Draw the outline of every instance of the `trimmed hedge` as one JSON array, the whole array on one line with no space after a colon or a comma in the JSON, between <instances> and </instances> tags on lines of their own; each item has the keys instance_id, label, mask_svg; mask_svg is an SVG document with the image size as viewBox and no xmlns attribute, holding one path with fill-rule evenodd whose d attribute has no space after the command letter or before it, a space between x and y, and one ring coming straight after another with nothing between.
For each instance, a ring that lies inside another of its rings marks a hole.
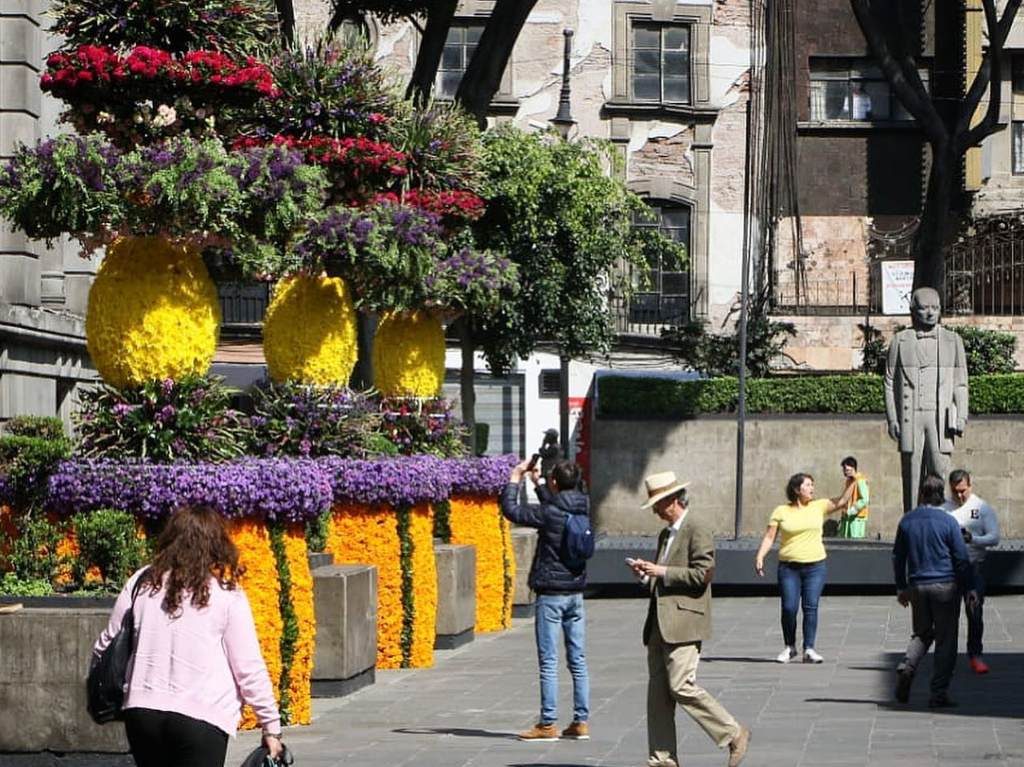
<instances>
[{"instance_id":1,"label":"trimmed hedge","mask_svg":"<svg viewBox=\"0 0 1024 767\"><path fill-rule=\"evenodd\" d=\"M683 381L667 379L618 376L604 376L598 379L598 418L685 418L703 414L736 412L738 397L738 382L736 378L723 378ZM883 378L877 375L858 374L841 376L802 376L748 379L747 413L884 413ZM1024 374L974 375L970 380L970 413L975 414L1024 413Z\"/></svg>"}]
</instances>

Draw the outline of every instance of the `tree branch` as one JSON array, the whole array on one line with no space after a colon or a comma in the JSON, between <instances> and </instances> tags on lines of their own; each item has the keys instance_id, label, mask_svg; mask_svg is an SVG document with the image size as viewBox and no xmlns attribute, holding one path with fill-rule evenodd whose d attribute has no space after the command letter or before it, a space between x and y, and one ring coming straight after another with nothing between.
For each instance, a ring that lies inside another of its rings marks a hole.
<instances>
[{"instance_id":1,"label":"tree branch","mask_svg":"<svg viewBox=\"0 0 1024 767\"><path fill-rule=\"evenodd\" d=\"M989 45L983 56L982 64L965 98L957 128L958 147L961 151L980 144L983 139L1001 129L998 121L1001 107L1002 75L1002 55L1006 39L1022 0L1009 0L1001 19L997 21L995 0L982 0L989 37ZM970 122L986 89L989 91L989 101L985 116L976 126L970 128Z\"/></svg>"},{"instance_id":2,"label":"tree branch","mask_svg":"<svg viewBox=\"0 0 1024 767\"><path fill-rule=\"evenodd\" d=\"M874 17L871 0L851 0L851 7L872 53L900 101L915 119L933 144L941 144L948 139L947 131L917 71L916 64L907 53L898 58L892 52L882 28Z\"/></svg>"},{"instance_id":3,"label":"tree branch","mask_svg":"<svg viewBox=\"0 0 1024 767\"><path fill-rule=\"evenodd\" d=\"M421 41L414 69L406 91L406 97L413 99L417 105L422 105L429 100L443 52L448 33L458 5L458 0L434 0L428 11L425 28L421 32Z\"/></svg>"},{"instance_id":4,"label":"tree branch","mask_svg":"<svg viewBox=\"0 0 1024 767\"><path fill-rule=\"evenodd\" d=\"M293 0L275 0L283 46L290 49L295 43L295 16Z\"/></svg>"}]
</instances>

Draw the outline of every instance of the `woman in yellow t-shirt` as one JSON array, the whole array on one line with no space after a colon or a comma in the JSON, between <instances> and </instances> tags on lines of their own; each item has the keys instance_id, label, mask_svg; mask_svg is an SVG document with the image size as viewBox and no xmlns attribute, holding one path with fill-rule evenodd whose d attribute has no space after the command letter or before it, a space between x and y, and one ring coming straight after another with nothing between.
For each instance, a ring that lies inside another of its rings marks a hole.
<instances>
[{"instance_id":1,"label":"woman in yellow t-shirt","mask_svg":"<svg viewBox=\"0 0 1024 767\"><path fill-rule=\"evenodd\" d=\"M818 604L826 579L826 554L822 539L824 516L847 507L850 488L841 496L833 499L814 500L814 479L810 474L796 473L787 482L786 493L789 503L777 506L771 514L766 531L756 555L755 568L759 576L764 576L764 559L781 530L781 539L779 553L778 580L781 599L781 621L785 648L775 659L781 663L787 663L797 657L796 642L796 628L797 614L802 605L803 621L803 661L809 663L820 663L824 660L814 647L817 626Z\"/></svg>"}]
</instances>

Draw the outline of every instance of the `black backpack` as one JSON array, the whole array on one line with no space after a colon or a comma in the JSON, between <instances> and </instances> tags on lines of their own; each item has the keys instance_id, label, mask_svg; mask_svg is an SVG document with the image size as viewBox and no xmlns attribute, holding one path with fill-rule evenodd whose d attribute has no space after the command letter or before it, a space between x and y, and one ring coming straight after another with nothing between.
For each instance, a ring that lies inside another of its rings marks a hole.
<instances>
[{"instance_id":1,"label":"black backpack","mask_svg":"<svg viewBox=\"0 0 1024 767\"><path fill-rule=\"evenodd\" d=\"M595 548L595 543L588 513L578 514L569 513L566 519L562 536L560 557L562 561L570 571L580 572L585 568L587 560L593 556Z\"/></svg>"},{"instance_id":2,"label":"black backpack","mask_svg":"<svg viewBox=\"0 0 1024 767\"><path fill-rule=\"evenodd\" d=\"M87 691L87 709L94 722L101 724L122 719L124 698L124 688L127 681L127 673L134 651L134 607L135 601L144 583L148 580L146 571L137 580L133 587L130 606L123 616L120 629L104 652L92 661L86 683Z\"/></svg>"}]
</instances>

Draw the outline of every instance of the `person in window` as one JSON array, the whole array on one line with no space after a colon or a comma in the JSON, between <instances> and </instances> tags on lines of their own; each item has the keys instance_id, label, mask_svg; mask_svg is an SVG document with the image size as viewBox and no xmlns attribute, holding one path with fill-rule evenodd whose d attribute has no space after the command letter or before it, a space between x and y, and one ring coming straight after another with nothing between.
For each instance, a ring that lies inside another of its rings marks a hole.
<instances>
[{"instance_id":1,"label":"person in window","mask_svg":"<svg viewBox=\"0 0 1024 767\"><path fill-rule=\"evenodd\" d=\"M802 606L803 618L803 662L808 663L821 663L824 659L815 649L819 599L826 580L826 554L823 542L823 516L846 508L851 494L849 486L841 497L830 499L815 499L814 479L810 474L798 473L789 478L786 488L788 503L776 507L772 513L765 534L755 557L755 570L759 576L764 576L764 560L781 530L781 542L779 551L778 580L781 599L781 620L785 649L774 659L780 663L788 663L797 657L796 642L797 615Z\"/></svg>"},{"instance_id":2,"label":"person in window","mask_svg":"<svg viewBox=\"0 0 1024 767\"><path fill-rule=\"evenodd\" d=\"M191 767L224 767L228 738L235 735L243 702L252 707L263 729L263 745L275 759L282 754L281 720L267 668L261 654L251 610L238 579L244 572L221 515L209 508L184 508L174 512L158 540L153 564L132 575L117 598L109 622L92 651L99 658L119 631L125 611L131 608L133 589L140 578L144 579L134 605L136 639L124 706L125 730L134 762L140 767L187 765Z\"/></svg>"},{"instance_id":3,"label":"person in window","mask_svg":"<svg viewBox=\"0 0 1024 767\"><path fill-rule=\"evenodd\" d=\"M853 81L851 85L851 90L847 105L849 115L852 120L864 121L872 119L872 101L862 82L858 81Z\"/></svg>"},{"instance_id":4,"label":"person in window","mask_svg":"<svg viewBox=\"0 0 1024 767\"><path fill-rule=\"evenodd\" d=\"M840 518L839 527L839 536L846 538L864 538L866 534L866 525L869 512L868 505L870 499L868 482L866 476L858 470L858 464L856 458L852 456L848 456L841 461L841 468L846 481L846 490L849 495L849 502Z\"/></svg>"}]
</instances>

